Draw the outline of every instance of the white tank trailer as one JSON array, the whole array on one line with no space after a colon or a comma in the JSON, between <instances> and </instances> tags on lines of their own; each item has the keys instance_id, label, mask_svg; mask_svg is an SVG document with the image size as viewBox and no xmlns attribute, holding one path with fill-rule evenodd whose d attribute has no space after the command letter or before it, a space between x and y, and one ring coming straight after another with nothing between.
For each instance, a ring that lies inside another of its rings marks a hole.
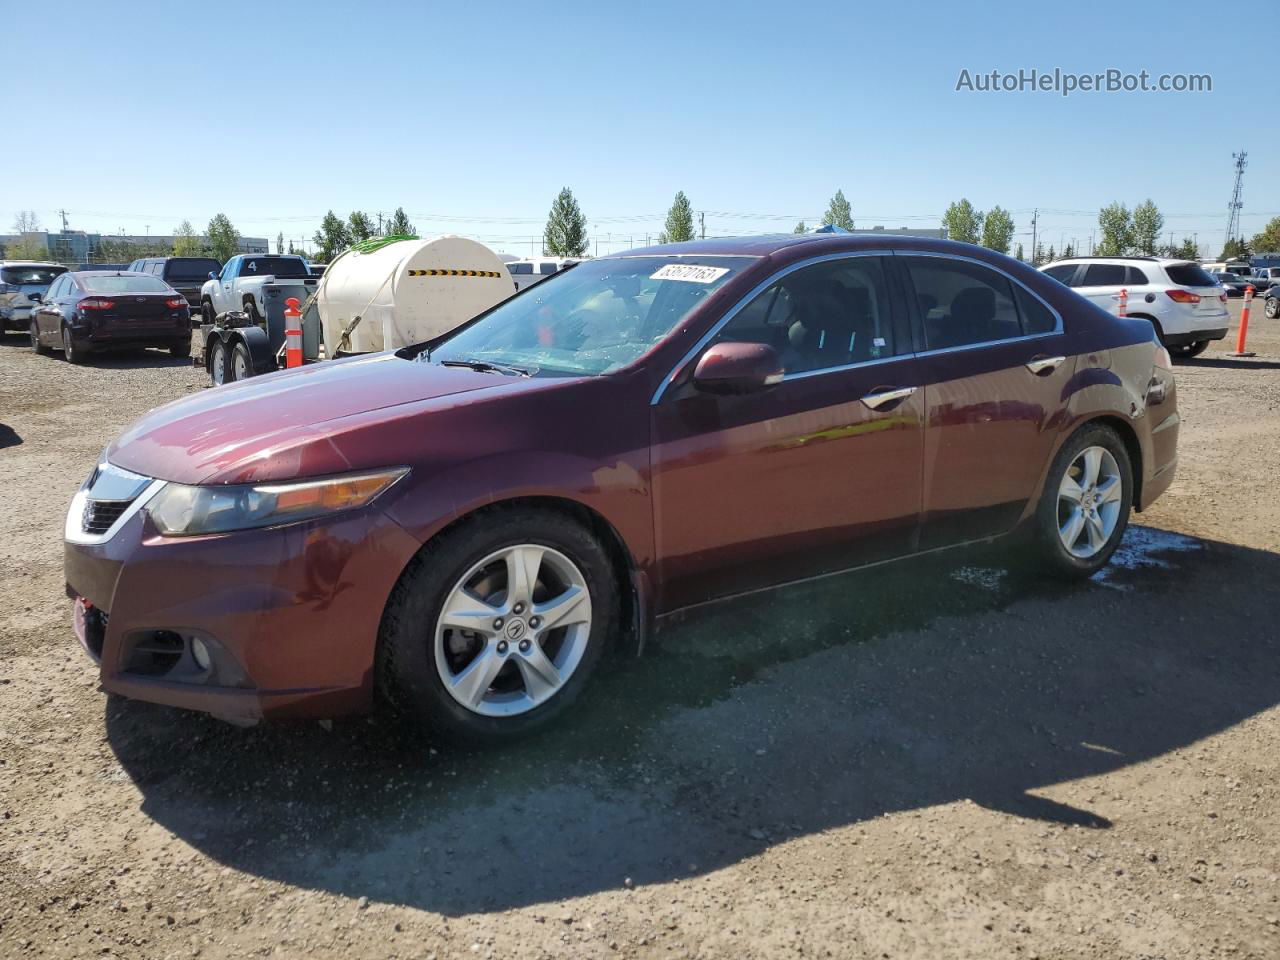
<instances>
[{"instance_id":1,"label":"white tank trailer","mask_svg":"<svg viewBox=\"0 0 1280 960\"><path fill-rule=\"evenodd\" d=\"M396 241L367 253L352 251L336 259L327 269L316 294L315 305L321 321L327 357L394 349L441 335L513 295L514 285L508 270L496 254L478 242L454 235L429 239Z\"/></svg>"}]
</instances>

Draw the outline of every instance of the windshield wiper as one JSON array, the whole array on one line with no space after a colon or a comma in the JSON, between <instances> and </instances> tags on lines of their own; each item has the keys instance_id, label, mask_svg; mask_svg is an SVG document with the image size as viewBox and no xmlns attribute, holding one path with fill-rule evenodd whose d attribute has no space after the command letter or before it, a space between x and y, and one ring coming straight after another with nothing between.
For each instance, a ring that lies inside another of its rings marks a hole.
<instances>
[{"instance_id":1,"label":"windshield wiper","mask_svg":"<svg viewBox=\"0 0 1280 960\"><path fill-rule=\"evenodd\" d=\"M466 359L448 359L439 361L441 366L457 366L469 368L481 372L490 372L504 374L513 374L524 377L530 377L536 371L515 365L497 363L471 358Z\"/></svg>"}]
</instances>

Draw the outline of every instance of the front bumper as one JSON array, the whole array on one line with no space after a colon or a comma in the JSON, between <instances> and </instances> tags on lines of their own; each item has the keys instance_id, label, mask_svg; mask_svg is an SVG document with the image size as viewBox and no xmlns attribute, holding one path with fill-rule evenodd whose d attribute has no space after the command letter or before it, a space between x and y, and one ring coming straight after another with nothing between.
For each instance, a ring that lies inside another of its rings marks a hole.
<instances>
[{"instance_id":1,"label":"front bumper","mask_svg":"<svg viewBox=\"0 0 1280 960\"><path fill-rule=\"evenodd\" d=\"M14 329L25 330L29 327L33 306L14 306L0 318L0 322L5 329Z\"/></svg>"},{"instance_id":2,"label":"front bumper","mask_svg":"<svg viewBox=\"0 0 1280 960\"><path fill-rule=\"evenodd\" d=\"M158 534L142 509L122 518L106 537L77 536L74 526L84 500L78 495L69 518L64 563L68 595L78 599L77 628L87 651L99 661L102 689L128 697L208 713L239 723L281 717L322 718L366 710L372 703L374 651L382 613L394 584L420 545L378 509L365 509L327 520L214 536L169 539ZM201 667L193 653L198 639L212 665Z\"/></svg>"}]
</instances>

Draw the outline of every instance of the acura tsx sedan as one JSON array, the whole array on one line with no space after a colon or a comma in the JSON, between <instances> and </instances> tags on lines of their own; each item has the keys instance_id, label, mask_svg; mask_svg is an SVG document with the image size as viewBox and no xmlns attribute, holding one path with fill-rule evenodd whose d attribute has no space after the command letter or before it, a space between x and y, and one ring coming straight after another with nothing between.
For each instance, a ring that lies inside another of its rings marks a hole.
<instances>
[{"instance_id":1,"label":"acura tsx sedan","mask_svg":"<svg viewBox=\"0 0 1280 960\"><path fill-rule=\"evenodd\" d=\"M850 234L718 240L655 247L578 263L435 340L390 352L326 362L214 389L153 410L108 446L69 508L64 566L78 637L99 666L104 690L247 723L274 717L326 718L387 702L411 722L451 735L494 741L536 730L561 714L616 651L635 650L667 614L748 592L1009 535L1034 545L1029 555L1065 576L1090 576L1108 561L1129 521L1172 482L1179 420L1169 358L1147 321L1115 317L1025 264L981 248L939 240Z\"/></svg>"}]
</instances>

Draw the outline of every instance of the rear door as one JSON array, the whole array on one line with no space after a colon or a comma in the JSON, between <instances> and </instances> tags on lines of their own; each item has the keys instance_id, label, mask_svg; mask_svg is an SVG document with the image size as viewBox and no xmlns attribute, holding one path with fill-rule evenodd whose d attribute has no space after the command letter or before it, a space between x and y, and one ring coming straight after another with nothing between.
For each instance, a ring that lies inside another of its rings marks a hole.
<instances>
[{"instance_id":1,"label":"rear door","mask_svg":"<svg viewBox=\"0 0 1280 960\"><path fill-rule=\"evenodd\" d=\"M903 272L915 314L919 368L925 391L926 418L923 470L923 514L919 549L929 549L1009 532L1026 511L1065 420L1066 389L1076 367L1060 316L1025 286L991 266L969 258L934 255L898 255L893 260Z\"/></svg>"}]
</instances>

